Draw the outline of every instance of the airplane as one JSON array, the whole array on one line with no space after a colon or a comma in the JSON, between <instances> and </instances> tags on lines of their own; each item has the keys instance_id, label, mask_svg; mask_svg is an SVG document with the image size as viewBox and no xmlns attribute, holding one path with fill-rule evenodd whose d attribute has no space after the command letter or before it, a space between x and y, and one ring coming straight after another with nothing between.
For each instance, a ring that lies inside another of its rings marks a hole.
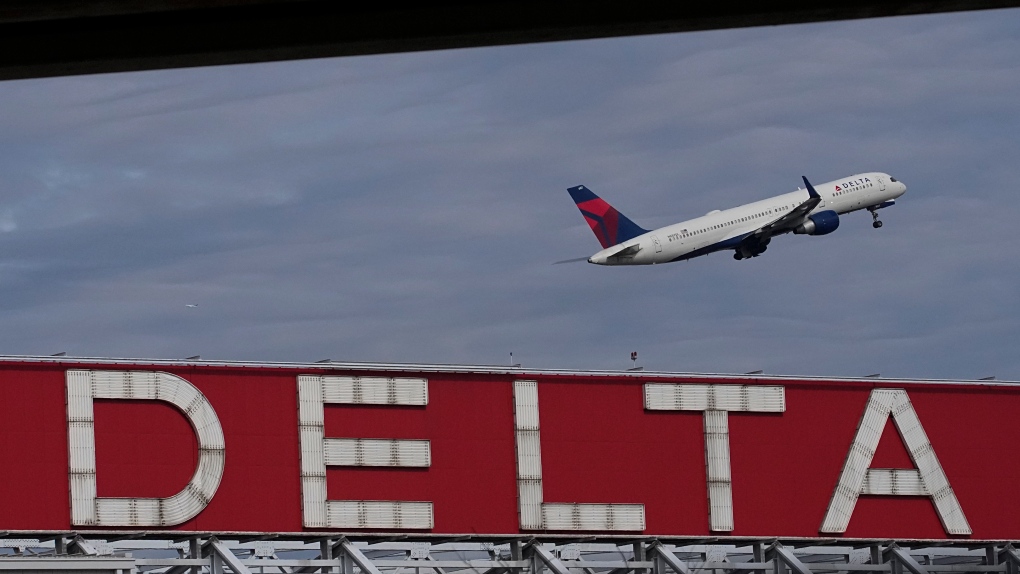
<instances>
[{"instance_id":1,"label":"airplane","mask_svg":"<svg viewBox=\"0 0 1020 574\"><path fill-rule=\"evenodd\" d=\"M756 257L765 252L772 238L783 234L826 235L839 228L840 215L867 209L872 215L874 229L882 227L877 211L895 205L895 200L905 193L906 185L886 173L868 172L821 184L818 191L803 175L804 187L792 192L725 210L714 210L703 216L653 230L647 230L636 224L583 185L568 188L568 192L604 248L590 257L557 262L584 261L600 265L645 265L687 260L719 251L732 250L734 259L739 260Z\"/></svg>"}]
</instances>

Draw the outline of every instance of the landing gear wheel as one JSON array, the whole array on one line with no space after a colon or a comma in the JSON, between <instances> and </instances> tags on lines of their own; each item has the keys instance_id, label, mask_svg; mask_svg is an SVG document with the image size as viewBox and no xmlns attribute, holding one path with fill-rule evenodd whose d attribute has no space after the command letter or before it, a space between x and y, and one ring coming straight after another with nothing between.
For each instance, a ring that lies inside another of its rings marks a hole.
<instances>
[{"instance_id":1,"label":"landing gear wheel","mask_svg":"<svg viewBox=\"0 0 1020 574\"><path fill-rule=\"evenodd\" d=\"M877 229L882 227L884 222L877 220L873 222L873 228L875 228Z\"/></svg>"},{"instance_id":2,"label":"landing gear wheel","mask_svg":"<svg viewBox=\"0 0 1020 574\"><path fill-rule=\"evenodd\" d=\"M878 219L878 214L876 210L870 210L873 218L873 228L877 229L882 227L883 223Z\"/></svg>"},{"instance_id":3,"label":"landing gear wheel","mask_svg":"<svg viewBox=\"0 0 1020 574\"><path fill-rule=\"evenodd\" d=\"M743 259L743 256L739 251L734 253L733 258L738 261Z\"/></svg>"}]
</instances>

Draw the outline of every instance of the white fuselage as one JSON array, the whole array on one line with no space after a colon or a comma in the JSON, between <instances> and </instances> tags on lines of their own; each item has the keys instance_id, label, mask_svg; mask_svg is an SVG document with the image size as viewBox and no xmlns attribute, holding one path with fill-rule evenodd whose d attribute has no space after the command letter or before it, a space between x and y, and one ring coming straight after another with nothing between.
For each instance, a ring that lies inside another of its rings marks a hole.
<instances>
[{"instance_id":1,"label":"white fuselage","mask_svg":"<svg viewBox=\"0 0 1020 574\"><path fill-rule=\"evenodd\" d=\"M808 199L809 195L806 189L799 190L729 209L713 211L704 216L659 228L603 250L590 257L588 262L605 265L642 265L663 263L691 258L717 251L733 248L740 240L756 230L776 220ZM825 211L834 211L839 214L875 207L899 197L906 191L905 185L885 173L868 172L814 186L821 198L820 202L808 215ZM639 247L632 255L614 257L613 255L635 245ZM784 229L783 233L793 231L793 225Z\"/></svg>"}]
</instances>

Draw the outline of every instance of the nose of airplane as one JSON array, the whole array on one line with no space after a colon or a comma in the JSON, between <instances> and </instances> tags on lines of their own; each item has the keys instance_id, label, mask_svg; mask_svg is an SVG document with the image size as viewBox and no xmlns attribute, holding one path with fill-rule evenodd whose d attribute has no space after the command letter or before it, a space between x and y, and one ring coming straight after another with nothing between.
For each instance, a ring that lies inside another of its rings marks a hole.
<instances>
[{"instance_id":1,"label":"nose of airplane","mask_svg":"<svg viewBox=\"0 0 1020 574\"><path fill-rule=\"evenodd\" d=\"M907 191L907 187L902 181L898 180L894 177L889 176L890 182L894 185L898 192L898 195L901 195Z\"/></svg>"}]
</instances>

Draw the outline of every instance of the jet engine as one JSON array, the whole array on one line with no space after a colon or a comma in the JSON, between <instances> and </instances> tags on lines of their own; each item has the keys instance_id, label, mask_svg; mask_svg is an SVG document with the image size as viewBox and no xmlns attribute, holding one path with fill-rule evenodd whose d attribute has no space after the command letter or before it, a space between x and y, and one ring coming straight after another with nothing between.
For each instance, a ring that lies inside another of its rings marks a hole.
<instances>
[{"instance_id":1,"label":"jet engine","mask_svg":"<svg viewBox=\"0 0 1020 574\"><path fill-rule=\"evenodd\" d=\"M839 225L839 216L835 211L827 210L809 216L807 220L798 226L793 230L795 234L824 235L835 231Z\"/></svg>"}]
</instances>

